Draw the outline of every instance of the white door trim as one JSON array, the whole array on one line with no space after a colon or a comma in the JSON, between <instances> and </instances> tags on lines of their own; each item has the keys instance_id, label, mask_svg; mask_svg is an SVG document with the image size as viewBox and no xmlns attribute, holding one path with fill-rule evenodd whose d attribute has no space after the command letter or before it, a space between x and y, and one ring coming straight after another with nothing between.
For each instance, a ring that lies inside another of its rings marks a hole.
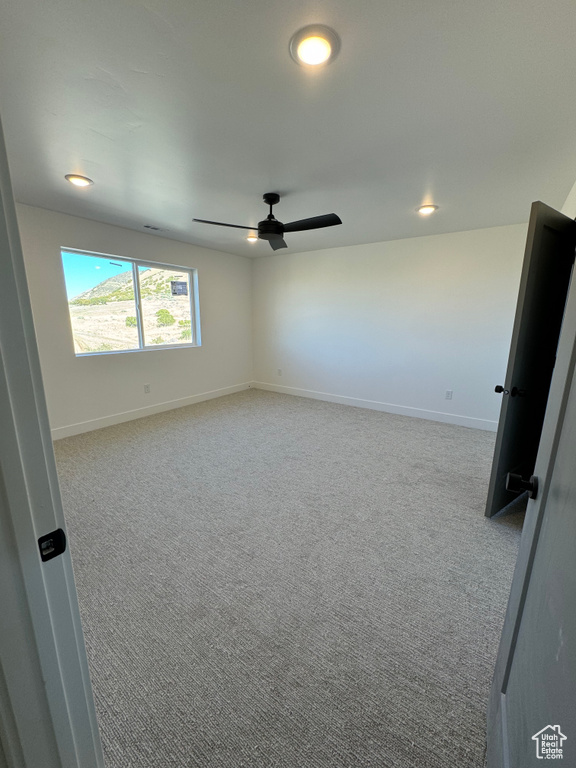
<instances>
[{"instance_id":1,"label":"white door trim","mask_svg":"<svg viewBox=\"0 0 576 768\"><path fill-rule=\"evenodd\" d=\"M24 267L4 142L0 127L0 583L0 615L3 621L0 636L0 737L6 763L11 768L104 768L69 550L46 563L41 562L36 539L58 528L65 528Z\"/></svg>"}]
</instances>

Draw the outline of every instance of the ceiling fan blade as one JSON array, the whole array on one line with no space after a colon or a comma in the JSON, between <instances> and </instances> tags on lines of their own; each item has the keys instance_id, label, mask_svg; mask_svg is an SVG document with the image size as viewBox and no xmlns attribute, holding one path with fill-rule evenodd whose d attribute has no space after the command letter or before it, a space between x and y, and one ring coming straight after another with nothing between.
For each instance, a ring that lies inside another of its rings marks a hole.
<instances>
[{"instance_id":1,"label":"ceiling fan blade","mask_svg":"<svg viewBox=\"0 0 576 768\"><path fill-rule=\"evenodd\" d=\"M236 225L219 222L204 220L193 218L192 220L196 222L205 223L213 225L230 227L234 228L238 228L256 231L258 227L249 227L240 225Z\"/></svg>"},{"instance_id":2,"label":"ceiling fan blade","mask_svg":"<svg viewBox=\"0 0 576 768\"><path fill-rule=\"evenodd\" d=\"M276 250L287 247L287 243L284 241L282 237L276 237L278 238L273 238L269 240L269 242L273 250Z\"/></svg>"},{"instance_id":3,"label":"ceiling fan blade","mask_svg":"<svg viewBox=\"0 0 576 768\"><path fill-rule=\"evenodd\" d=\"M284 232L295 232L316 229L342 224L341 219L336 214L332 213L327 215L317 216L292 222L284 225Z\"/></svg>"}]
</instances>

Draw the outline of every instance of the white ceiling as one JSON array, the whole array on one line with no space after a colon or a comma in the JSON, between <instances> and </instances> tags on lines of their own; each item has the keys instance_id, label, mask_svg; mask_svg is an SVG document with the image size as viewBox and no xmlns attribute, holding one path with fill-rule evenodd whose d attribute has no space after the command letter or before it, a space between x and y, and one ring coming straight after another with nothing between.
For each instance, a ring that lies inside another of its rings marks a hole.
<instances>
[{"instance_id":1,"label":"white ceiling","mask_svg":"<svg viewBox=\"0 0 576 768\"><path fill-rule=\"evenodd\" d=\"M283 198L274 213L282 222L333 212L341 216L343 226L288 235L285 253L523 222L536 198L560 208L576 177L576 11L573 0L425 0L266 0L10 0L0 13L0 106L16 198L21 202L143 231L144 224L159 226L163 236L246 256L273 254L266 241L249 246L242 231L193 223L193 217L253 226L266 216L262 193L277 190ZM294 64L287 49L292 33L308 23L324 23L337 30L343 43L338 59L323 69L310 71ZM92 188L77 191L62 178L70 172L85 174L96 181ZM441 207L429 220L416 215L415 207L428 200Z\"/></svg>"}]
</instances>

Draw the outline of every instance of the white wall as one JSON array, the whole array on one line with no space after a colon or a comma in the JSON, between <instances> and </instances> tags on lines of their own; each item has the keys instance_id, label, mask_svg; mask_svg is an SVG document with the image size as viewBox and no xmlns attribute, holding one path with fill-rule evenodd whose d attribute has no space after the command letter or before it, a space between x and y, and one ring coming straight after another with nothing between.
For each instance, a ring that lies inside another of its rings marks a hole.
<instances>
[{"instance_id":1,"label":"white wall","mask_svg":"<svg viewBox=\"0 0 576 768\"><path fill-rule=\"evenodd\" d=\"M562 213L571 218L576 218L576 181L570 191L561 210Z\"/></svg>"},{"instance_id":2,"label":"white wall","mask_svg":"<svg viewBox=\"0 0 576 768\"><path fill-rule=\"evenodd\" d=\"M52 431L55 438L68 435L245 388L252 379L251 302L251 265L248 259L88 220L19 204L17 212ZM198 273L202 337L202 346L197 348L140 351L132 353L75 357L73 349L60 251L62 246L196 268ZM151 384L151 394L144 394L143 383Z\"/></svg>"},{"instance_id":3,"label":"white wall","mask_svg":"<svg viewBox=\"0 0 576 768\"><path fill-rule=\"evenodd\" d=\"M504 378L524 248L526 224L296 254L281 253L252 260L62 214L21 205L17 209L52 430L56 438L244 388L255 379L256 386L490 429L496 426L500 403L492 388ZM198 268L203 347L75 358L73 351L60 250L61 246ZM447 389L455 392L451 402L444 398ZM151 394L144 394L143 383L151 383Z\"/></svg>"},{"instance_id":4,"label":"white wall","mask_svg":"<svg viewBox=\"0 0 576 768\"><path fill-rule=\"evenodd\" d=\"M495 429L501 402L493 387L504 381L528 225L509 226L289 255L281 253L254 261L253 293L254 363L256 386L488 429ZM445 390L453 390L453 400L445 400Z\"/></svg>"}]
</instances>

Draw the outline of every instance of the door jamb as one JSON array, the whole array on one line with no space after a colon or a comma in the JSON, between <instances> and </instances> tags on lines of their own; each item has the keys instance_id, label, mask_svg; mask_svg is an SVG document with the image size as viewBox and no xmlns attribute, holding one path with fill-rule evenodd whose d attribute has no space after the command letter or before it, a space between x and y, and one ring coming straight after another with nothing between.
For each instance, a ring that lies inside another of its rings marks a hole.
<instances>
[{"instance_id":1,"label":"door jamb","mask_svg":"<svg viewBox=\"0 0 576 768\"><path fill-rule=\"evenodd\" d=\"M532 569L558 449L561 437L567 405L576 370L576 277L574 268L571 277L557 352L556 364L554 368L534 473L539 479L539 498L529 500L507 609L494 672L488 714L488 768L499 766L506 768L510 765L506 729L507 725L506 696L507 687L522 619L522 613L528 591ZM500 745L490 743L491 736L499 735ZM496 759L496 752L502 758L500 762L491 761L491 755ZM491 720L491 716L499 718L499 727Z\"/></svg>"},{"instance_id":2,"label":"door jamb","mask_svg":"<svg viewBox=\"0 0 576 768\"><path fill-rule=\"evenodd\" d=\"M46 563L40 561L37 538L57 528L65 528L21 247L4 141L0 125L0 424L0 573L4 579L0 595L0 612L4 621L0 641L0 735L5 760L10 768L104 768L69 550Z\"/></svg>"}]
</instances>

